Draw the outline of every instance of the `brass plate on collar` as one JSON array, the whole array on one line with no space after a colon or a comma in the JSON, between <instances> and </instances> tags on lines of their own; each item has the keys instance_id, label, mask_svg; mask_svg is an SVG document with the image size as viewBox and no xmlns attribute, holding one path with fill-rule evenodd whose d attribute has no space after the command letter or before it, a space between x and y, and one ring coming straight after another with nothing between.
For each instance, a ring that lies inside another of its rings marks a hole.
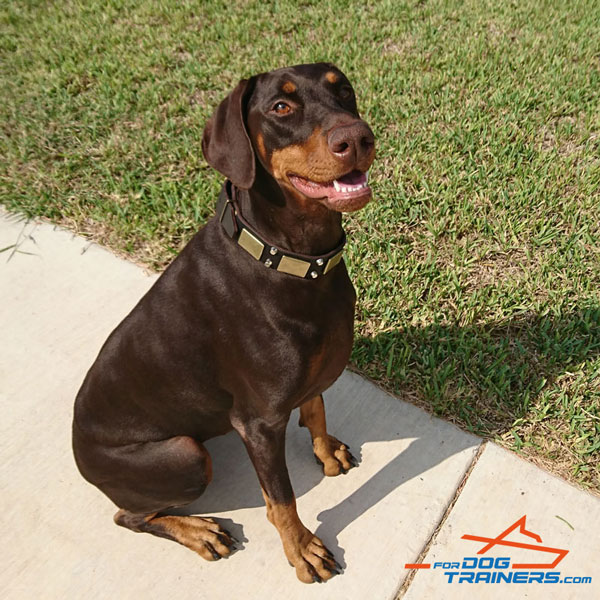
<instances>
[{"instance_id":1,"label":"brass plate on collar","mask_svg":"<svg viewBox=\"0 0 600 600\"><path fill-rule=\"evenodd\" d=\"M308 270L310 266L310 262L286 256L283 256L277 268L278 271L294 275L301 277L305 277Z\"/></svg>"},{"instance_id":2,"label":"brass plate on collar","mask_svg":"<svg viewBox=\"0 0 600 600\"><path fill-rule=\"evenodd\" d=\"M262 254L264 248L264 244L253 235L246 229L243 229L238 239L238 244L257 260L259 260Z\"/></svg>"},{"instance_id":3,"label":"brass plate on collar","mask_svg":"<svg viewBox=\"0 0 600 600\"><path fill-rule=\"evenodd\" d=\"M325 274L327 273L337 265L341 260L343 255L343 251L340 251L340 252L332 257L328 262L323 272Z\"/></svg>"}]
</instances>

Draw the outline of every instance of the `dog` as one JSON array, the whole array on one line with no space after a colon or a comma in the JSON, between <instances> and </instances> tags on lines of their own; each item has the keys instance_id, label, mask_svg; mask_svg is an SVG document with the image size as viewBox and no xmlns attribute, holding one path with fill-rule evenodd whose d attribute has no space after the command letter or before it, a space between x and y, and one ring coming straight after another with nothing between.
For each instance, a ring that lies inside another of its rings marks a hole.
<instances>
[{"instance_id":1,"label":"dog","mask_svg":"<svg viewBox=\"0 0 600 600\"><path fill-rule=\"evenodd\" d=\"M215 216L198 232L109 337L86 376L74 404L73 451L80 473L109 497L119 509L114 518L117 525L180 542L209 561L230 555L236 541L210 517L164 515L167 509L191 503L201 495L212 478L211 458L202 442L235 429L243 441L262 487L268 520L278 529L286 556L302 583L327 581L340 570L330 550L300 522L285 459L285 431L292 409L300 408L300 425L309 428L315 454L327 476L335 476L357 465L347 446L327 432L322 393L339 377L349 360L353 339L353 321L356 296L342 257L345 239L341 213L361 209L372 197L366 176L375 156L374 134L358 112L354 90L345 75L330 63L317 63L284 68L243 79L219 105L205 127L201 146L208 164L226 177Z\"/></svg>"}]
</instances>

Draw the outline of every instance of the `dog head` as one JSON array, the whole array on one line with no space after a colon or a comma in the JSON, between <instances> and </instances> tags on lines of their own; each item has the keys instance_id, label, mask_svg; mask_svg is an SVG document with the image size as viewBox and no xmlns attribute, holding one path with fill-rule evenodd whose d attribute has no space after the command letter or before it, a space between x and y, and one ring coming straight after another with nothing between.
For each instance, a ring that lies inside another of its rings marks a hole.
<instances>
[{"instance_id":1,"label":"dog head","mask_svg":"<svg viewBox=\"0 0 600 600\"><path fill-rule=\"evenodd\" d=\"M353 88L343 73L330 63L317 63L280 69L242 80L220 104L205 128L202 146L207 162L231 180L236 187L249 190L254 184L258 171L264 171L275 180L285 195L302 202L318 202L335 211L345 212L360 209L371 199L371 190L367 182L367 172L375 157L374 135L365 121L360 118Z\"/></svg>"}]
</instances>

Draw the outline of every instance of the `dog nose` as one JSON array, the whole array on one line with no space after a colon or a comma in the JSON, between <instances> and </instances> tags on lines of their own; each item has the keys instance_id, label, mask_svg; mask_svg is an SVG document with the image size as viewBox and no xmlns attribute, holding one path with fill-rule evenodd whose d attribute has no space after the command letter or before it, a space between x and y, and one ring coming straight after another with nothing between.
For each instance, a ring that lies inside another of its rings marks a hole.
<instances>
[{"instance_id":1,"label":"dog nose","mask_svg":"<svg viewBox=\"0 0 600 600\"><path fill-rule=\"evenodd\" d=\"M374 135L368 125L363 121L356 121L350 124L342 125L333 128L328 135L328 146L331 152L348 162L358 163L372 152L374 147Z\"/></svg>"}]
</instances>

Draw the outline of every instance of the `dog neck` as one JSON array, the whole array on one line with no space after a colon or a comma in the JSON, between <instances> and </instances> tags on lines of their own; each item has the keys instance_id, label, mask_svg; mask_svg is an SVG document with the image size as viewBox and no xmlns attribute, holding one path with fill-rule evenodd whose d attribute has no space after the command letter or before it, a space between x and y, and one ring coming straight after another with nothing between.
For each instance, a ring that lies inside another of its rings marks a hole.
<instances>
[{"instance_id":1,"label":"dog neck","mask_svg":"<svg viewBox=\"0 0 600 600\"><path fill-rule=\"evenodd\" d=\"M266 239L284 249L297 253L309 255L323 254L335 248L341 241L343 234L341 213L332 211L314 199L304 198L280 187L274 179L269 177L259 179L265 183L255 185L248 191L238 190L238 201L242 214L248 223Z\"/></svg>"}]
</instances>

